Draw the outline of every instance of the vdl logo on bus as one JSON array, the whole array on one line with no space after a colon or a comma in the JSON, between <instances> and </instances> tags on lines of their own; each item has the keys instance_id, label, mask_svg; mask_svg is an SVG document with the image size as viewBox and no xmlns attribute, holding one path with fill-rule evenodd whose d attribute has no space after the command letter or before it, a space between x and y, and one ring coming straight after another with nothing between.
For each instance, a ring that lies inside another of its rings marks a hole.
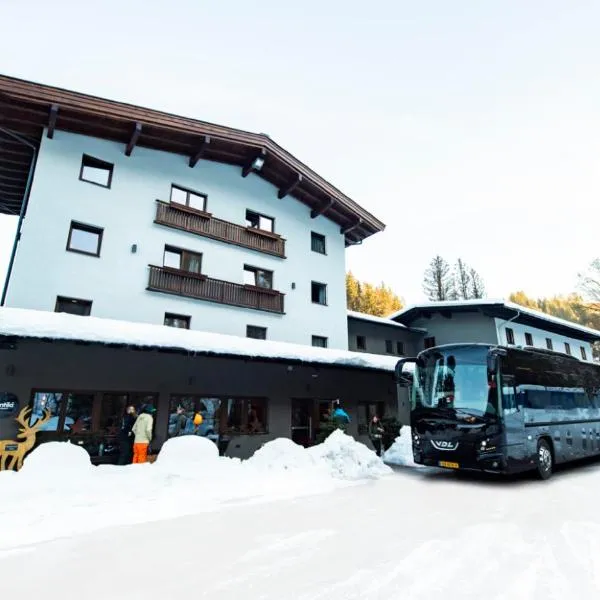
<instances>
[{"instance_id":1,"label":"vdl logo on bus","mask_svg":"<svg viewBox=\"0 0 600 600\"><path fill-rule=\"evenodd\" d=\"M446 440L436 441L432 440L431 443L436 449L449 451L456 450L458 446L458 442L444 441Z\"/></svg>"}]
</instances>

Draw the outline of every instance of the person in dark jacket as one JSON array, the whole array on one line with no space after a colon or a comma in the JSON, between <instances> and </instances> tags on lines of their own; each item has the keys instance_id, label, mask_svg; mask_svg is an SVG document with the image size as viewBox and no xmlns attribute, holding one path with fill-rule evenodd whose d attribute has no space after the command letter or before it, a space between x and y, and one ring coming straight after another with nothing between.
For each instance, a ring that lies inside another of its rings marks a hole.
<instances>
[{"instance_id":1,"label":"person in dark jacket","mask_svg":"<svg viewBox=\"0 0 600 600\"><path fill-rule=\"evenodd\" d=\"M177 408L175 426L173 434L174 438L176 436L185 435L186 429L188 418L185 413L183 406L178 406Z\"/></svg>"},{"instance_id":2,"label":"person in dark jacket","mask_svg":"<svg viewBox=\"0 0 600 600\"><path fill-rule=\"evenodd\" d=\"M119 433L119 452L118 465L124 465L131 464L133 456L133 446L134 438L132 429L137 417L135 406L129 405L126 409L121 421L121 425Z\"/></svg>"},{"instance_id":3,"label":"person in dark jacket","mask_svg":"<svg viewBox=\"0 0 600 600\"><path fill-rule=\"evenodd\" d=\"M382 446L382 440L385 430L381 423L378 416L374 415L369 425L369 435L374 446L376 452L378 456L381 456Z\"/></svg>"}]
</instances>

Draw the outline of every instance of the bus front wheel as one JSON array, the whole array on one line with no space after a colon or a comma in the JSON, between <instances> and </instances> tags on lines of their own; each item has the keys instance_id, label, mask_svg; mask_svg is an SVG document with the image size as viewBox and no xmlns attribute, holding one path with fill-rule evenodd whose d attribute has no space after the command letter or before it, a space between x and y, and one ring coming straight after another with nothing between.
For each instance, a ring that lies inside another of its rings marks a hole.
<instances>
[{"instance_id":1,"label":"bus front wheel","mask_svg":"<svg viewBox=\"0 0 600 600\"><path fill-rule=\"evenodd\" d=\"M553 470L553 459L552 450L549 443L545 439L541 439L538 443L537 450L536 463L538 476L545 481L550 478Z\"/></svg>"}]
</instances>

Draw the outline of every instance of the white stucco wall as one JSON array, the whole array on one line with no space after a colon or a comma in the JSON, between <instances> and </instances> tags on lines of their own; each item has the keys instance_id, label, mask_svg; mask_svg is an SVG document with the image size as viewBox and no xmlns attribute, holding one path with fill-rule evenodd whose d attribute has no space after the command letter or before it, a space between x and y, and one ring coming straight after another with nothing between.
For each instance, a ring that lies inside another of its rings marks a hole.
<instances>
[{"instance_id":1,"label":"white stucco wall","mask_svg":"<svg viewBox=\"0 0 600 600\"><path fill-rule=\"evenodd\" d=\"M551 338L554 351L561 352L565 352L565 342L570 343L571 354L582 360L581 347L585 348L587 360L592 361L592 348L591 343L573 338L563 336L532 327L512 322L507 323L505 320L495 319L496 327L498 334L498 342L503 345L507 345L506 328L512 329L514 333L515 341L516 346L526 345L525 336L526 332L531 334L533 338L533 346L546 349L546 338Z\"/></svg>"},{"instance_id":2,"label":"white stucco wall","mask_svg":"<svg viewBox=\"0 0 600 600\"><path fill-rule=\"evenodd\" d=\"M239 167L201 160L193 169L188 166L188 157L136 147L131 157L125 157L123 144L56 131L53 139L43 138L34 178L31 196L7 296L7 306L54 311L57 295L92 300L92 316L162 324L165 312L190 315L192 329L246 336L247 324L268 327L268 339L311 345L311 335L327 336L331 348L348 348L345 289L345 247L339 226L322 216L311 220L309 208L290 196L279 201L276 188L255 174L243 178ZM285 293L285 316L146 291L149 264L162 265L165 244L203 253L202 271L206 276L243 284L243 264L250 264L274 271L274 288ZM246 208L275 217L275 230L286 239L286 260L154 224L157 198L168 202L172 182L208 195L207 211L219 218L244 226ZM105 229L100 259L65 251L71 219ZM78 180L83 152L114 164L111 190ZM328 284L328 306L315 305L311 301L311 280ZM327 252L325 256L311 251L311 230L326 236ZM137 244L137 253L131 253L131 244Z\"/></svg>"}]
</instances>

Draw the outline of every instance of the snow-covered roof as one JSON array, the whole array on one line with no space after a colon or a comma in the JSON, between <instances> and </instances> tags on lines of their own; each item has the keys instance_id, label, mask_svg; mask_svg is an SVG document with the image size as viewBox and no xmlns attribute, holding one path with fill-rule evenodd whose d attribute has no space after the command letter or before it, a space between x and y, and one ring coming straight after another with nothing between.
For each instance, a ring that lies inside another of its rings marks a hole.
<instances>
[{"instance_id":1,"label":"snow-covered roof","mask_svg":"<svg viewBox=\"0 0 600 600\"><path fill-rule=\"evenodd\" d=\"M468 308L486 307L507 309L515 316L527 317L569 330L573 333L573 337L577 338L577 332L583 333L585 338L600 340L600 331L527 307L502 299L475 299L470 300L427 302L403 308L388 318L406 322L411 316L421 311L430 311L440 309L453 309L458 310ZM540 329L545 328L540 324Z\"/></svg>"},{"instance_id":2,"label":"snow-covered roof","mask_svg":"<svg viewBox=\"0 0 600 600\"><path fill-rule=\"evenodd\" d=\"M132 346L176 349L210 355L236 356L300 362L390 371L394 370L398 358L388 356L314 347L288 343L253 339L221 334L182 329L158 325L79 316L61 313L12 308L0 308L0 336L12 336L28 338L79 341L107 344L120 344Z\"/></svg>"},{"instance_id":3,"label":"snow-covered roof","mask_svg":"<svg viewBox=\"0 0 600 600\"><path fill-rule=\"evenodd\" d=\"M401 323L394 321L389 318L376 316L364 313L348 310L347 313L348 317L363 320L377 323L389 326L395 326L400 328L407 329L407 327Z\"/></svg>"}]
</instances>

